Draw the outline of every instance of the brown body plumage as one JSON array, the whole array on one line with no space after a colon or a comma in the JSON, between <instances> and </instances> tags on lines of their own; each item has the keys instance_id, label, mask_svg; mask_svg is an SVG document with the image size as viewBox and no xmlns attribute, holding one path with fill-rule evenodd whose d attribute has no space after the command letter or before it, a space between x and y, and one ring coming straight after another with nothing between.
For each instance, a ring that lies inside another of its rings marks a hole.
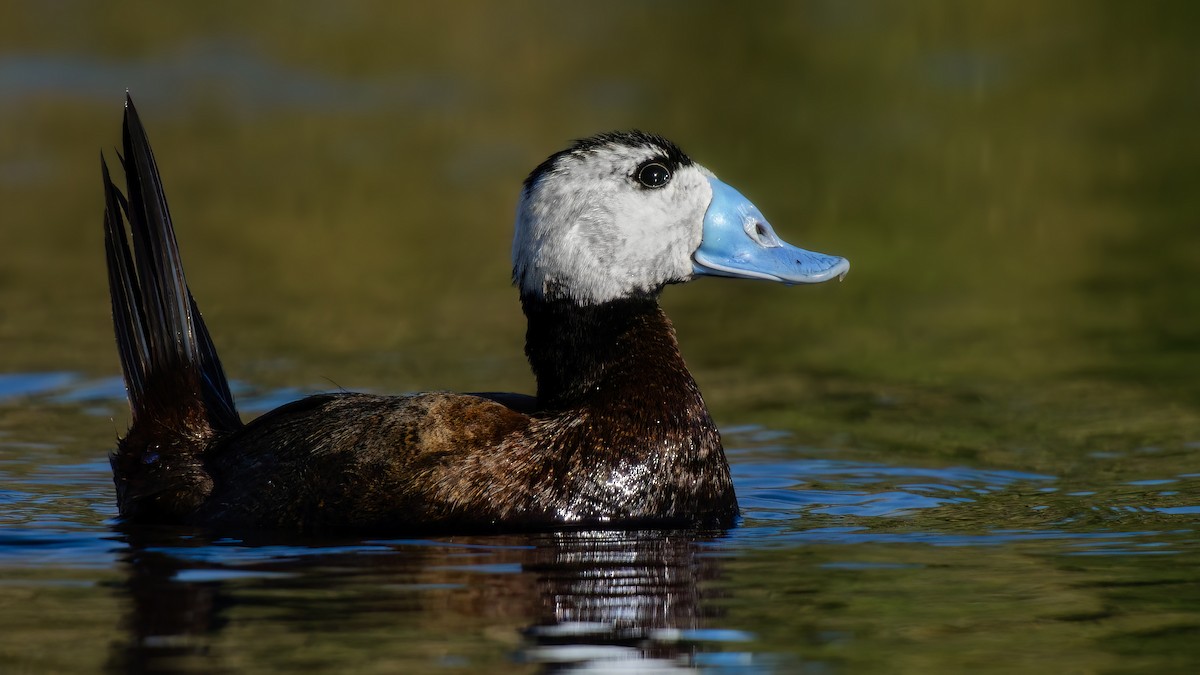
<instances>
[{"instance_id":1,"label":"brown body plumage","mask_svg":"<svg viewBox=\"0 0 1200 675\"><path fill-rule=\"evenodd\" d=\"M602 364L590 363L578 375L579 390L525 414L485 396L437 392L398 397L343 393L312 396L263 415L231 435L216 438L204 454L214 487L195 516L201 521L278 528L434 529L539 528L567 525L728 525L737 507L719 436L679 355L670 324L651 299L605 313L622 315L606 336L588 332L589 339L630 346Z\"/></svg>"},{"instance_id":2,"label":"brown body plumage","mask_svg":"<svg viewBox=\"0 0 1200 675\"><path fill-rule=\"evenodd\" d=\"M105 172L106 234L114 317L134 421L112 458L121 516L134 521L291 530L445 531L591 526L728 526L739 512L718 432L679 353L673 328L657 304L658 287L617 298L581 303L564 294L522 293L522 303L529 322L526 350L538 381L538 395L432 393L392 397L357 394L322 394L295 401L243 425L237 415L215 349L187 288L157 168L132 102L126 104L123 165L130 200L124 200ZM128 216L133 242L131 249L120 214Z\"/></svg>"}]
</instances>

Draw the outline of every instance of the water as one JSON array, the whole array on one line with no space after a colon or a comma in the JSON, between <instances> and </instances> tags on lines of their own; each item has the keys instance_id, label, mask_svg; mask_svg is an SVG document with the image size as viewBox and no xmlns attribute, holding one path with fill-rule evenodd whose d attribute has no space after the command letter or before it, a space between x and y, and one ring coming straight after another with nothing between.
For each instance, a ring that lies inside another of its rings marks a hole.
<instances>
[{"instance_id":1,"label":"water","mask_svg":"<svg viewBox=\"0 0 1200 675\"><path fill-rule=\"evenodd\" d=\"M1200 652L1200 293L1194 270L1200 266L1200 52L1190 3L1138 8L1119 3L796 3L740 7L694 3L420 7L311 3L300 8L13 3L0 34L0 450L0 672L324 672L671 671L762 672L1195 672ZM159 156L191 283L248 416L309 392L340 387L385 392L436 389L529 391L521 318L506 270L511 209L523 174L566 139L610 128L642 127L666 134L754 200L787 241L849 257L855 267L844 283L800 290L711 280L666 292L686 357L725 436L745 520L726 532L595 532L418 539L234 539L210 532L129 528L117 521L107 453L127 422L104 289L97 149L116 145L123 90L131 88Z\"/></svg>"}]
</instances>

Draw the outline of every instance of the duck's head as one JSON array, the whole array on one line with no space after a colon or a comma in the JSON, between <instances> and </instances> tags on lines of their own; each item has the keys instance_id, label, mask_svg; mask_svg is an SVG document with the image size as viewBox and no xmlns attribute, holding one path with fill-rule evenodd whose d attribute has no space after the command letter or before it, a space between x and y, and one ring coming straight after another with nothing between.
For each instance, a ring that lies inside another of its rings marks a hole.
<instances>
[{"instance_id":1,"label":"duck's head","mask_svg":"<svg viewBox=\"0 0 1200 675\"><path fill-rule=\"evenodd\" d=\"M684 282L703 275L770 280L787 284L817 283L844 276L850 267L847 259L808 251L783 242L757 208L741 194L684 154L675 144L659 136L636 131L604 134L578 141L544 161L526 179L518 207L513 246L514 280L523 295L596 304L629 296L656 292L667 284Z\"/></svg>"}]
</instances>

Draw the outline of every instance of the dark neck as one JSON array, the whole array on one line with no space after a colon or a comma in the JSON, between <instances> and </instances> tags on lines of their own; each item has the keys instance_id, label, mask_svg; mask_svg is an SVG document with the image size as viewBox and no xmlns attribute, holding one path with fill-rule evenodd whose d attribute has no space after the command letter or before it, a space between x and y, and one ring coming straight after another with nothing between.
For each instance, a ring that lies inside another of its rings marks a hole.
<instances>
[{"instance_id":1,"label":"dark neck","mask_svg":"<svg viewBox=\"0 0 1200 675\"><path fill-rule=\"evenodd\" d=\"M693 404L692 397L698 398L698 392L679 352L673 327L658 305L657 296L646 294L593 305L580 305L567 300L550 300L526 295L522 297L522 305L528 321L526 353L537 380L538 408L549 411L565 410L606 400L614 402L624 399L645 400Z\"/></svg>"},{"instance_id":2,"label":"dark neck","mask_svg":"<svg viewBox=\"0 0 1200 675\"><path fill-rule=\"evenodd\" d=\"M537 407L540 413L558 422L579 422L546 425L552 432L547 472L568 482L569 510L589 517L666 522L729 525L739 510L719 434L680 355L673 328L652 294L588 306L529 297L521 298L528 323L526 351L538 381Z\"/></svg>"}]
</instances>

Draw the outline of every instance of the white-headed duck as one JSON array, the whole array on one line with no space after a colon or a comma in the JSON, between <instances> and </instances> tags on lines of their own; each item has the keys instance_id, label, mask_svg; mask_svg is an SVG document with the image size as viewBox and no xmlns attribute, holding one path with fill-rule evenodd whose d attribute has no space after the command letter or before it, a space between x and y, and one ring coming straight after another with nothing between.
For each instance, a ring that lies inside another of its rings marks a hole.
<instances>
[{"instance_id":1,"label":"white-headed duck","mask_svg":"<svg viewBox=\"0 0 1200 675\"><path fill-rule=\"evenodd\" d=\"M738 505L720 435L680 354L673 327L657 303L662 287L706 275L770 280L789 284L814 283L844 276L850 264L843 258L805 251L781 241L755 206L663 137L635 131L594 135L550 156L528 176L521 191L513 241L513 276L528 323L526 353L537 381L537 395L430 393L392 396L334 392L309 396L242 423L213 343L186 282L159 174L137 111L126 98L121 161L128 199L115 187L104 164L106 250L114 325L133 421L111 458L121 516L130 522L299 531L472 531L590 527L726 527L737 519Z\"/></svg>"}]
</instances>

